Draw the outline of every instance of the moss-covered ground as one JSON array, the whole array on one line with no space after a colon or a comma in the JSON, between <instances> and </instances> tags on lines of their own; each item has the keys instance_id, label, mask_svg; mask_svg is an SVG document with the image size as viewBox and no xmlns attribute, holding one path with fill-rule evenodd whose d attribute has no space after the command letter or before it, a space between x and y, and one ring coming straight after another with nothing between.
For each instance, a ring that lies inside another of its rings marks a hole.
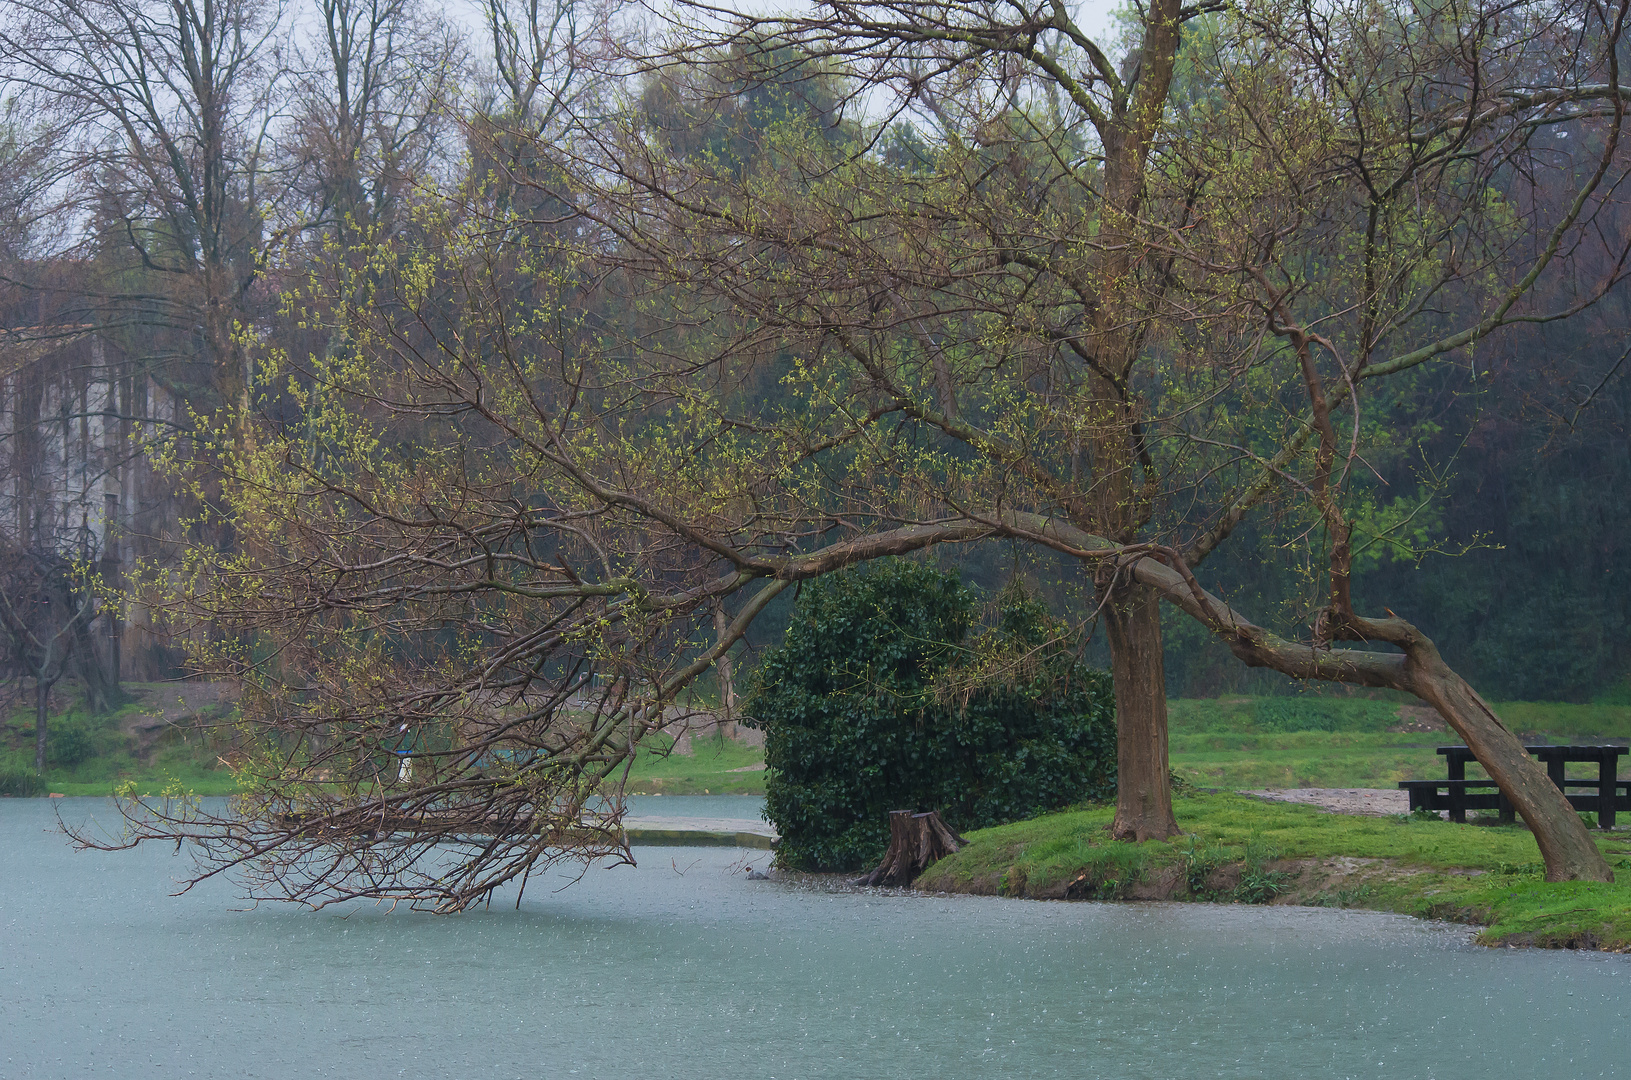
<instances>
[{"instance_id":1,"label":"moss-covered ground","mask_svg":"<svg viewBox=\"0 0 1631 1080\"><path fill-rule=\"evenodd\" d=\"M1109 839L1110 807L1076 810L970 833L968 848L932 866L917 882L917 889L1059 899L1168 899L1360 907L1478 924L1481 942L1631 951L1631 833L1596 834L1621 884L1546 883L1532 835L1521 826L1456 825L1439 820L1361 817L1221 793L1181 796L1174 805L1185 836L1167 842L1123 843Z\"/></svg>"}]
</instances>

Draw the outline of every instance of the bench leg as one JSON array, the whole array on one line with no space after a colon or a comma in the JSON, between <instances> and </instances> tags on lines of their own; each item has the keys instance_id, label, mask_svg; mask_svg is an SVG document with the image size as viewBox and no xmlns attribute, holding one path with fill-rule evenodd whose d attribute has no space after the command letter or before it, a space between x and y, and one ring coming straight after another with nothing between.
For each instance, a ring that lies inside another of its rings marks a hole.
<instances>
[{"instance_id":1,"label":"bench leg","mask_svg":"<svg viewBox=\"0 0 1631 1080\"><path fill-rule=\"evenodd\" d=\"M1459 786L1451 786L1448 790L1449 821L1456 823L1466 824L1466 812L1464 803L1465 789Z\"/></svg>"},{"instance_id":2,"label":"bench leg","mask_svg":"<svg viewBox=\"0 0 1631 1080\"><path fill-rule=\"evenodd\" d=\"M1547 760L1548 775L1560 791L1567 793L1566 780L1566 763L1559 758L1552 757Z\"/></svg>"},{"instance_id":3,"label":"bench leg","mask_svg":"<svg viewBox=\"0 0 1631 1080\"><path fill-rule=\"evenodd\" d=\"M1453 822L1465 823L1465 809L1462 803L1463 789L1451 786L1447 791L1447 807L1449 811L1449 820ZM1447 761L1447 779L1451 781L1460 781L1465 779L1465 759L1453 758Z\"/></svg>"},{"instance_id":4,"label":"bench leg","mask_svg":"<svg viewBox=\"0 0 1631 1080\"><path fill-rule=\"evenodd\" d=\"M1598 818L1600 829L1610 829L1614 827L1616 819L1617 756L1606 755L1599 761L1599 801Z\"/></svg>"}]
</instances>

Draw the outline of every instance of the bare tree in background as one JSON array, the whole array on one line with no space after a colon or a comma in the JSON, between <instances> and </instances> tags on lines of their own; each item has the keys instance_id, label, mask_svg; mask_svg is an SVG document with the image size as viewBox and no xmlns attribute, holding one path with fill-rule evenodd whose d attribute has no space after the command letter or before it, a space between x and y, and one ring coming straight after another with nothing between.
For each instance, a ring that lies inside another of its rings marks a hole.
<instances>
[{"instance_id":1,"label":"bare tree in background","mask_svg":"<svg viewBox=\"0 0 1631 1080\"><path fill-rule=\"evenodd\" d=\"M545 134L582 101L606 90L604 56L608 50L615 5L607 0L478 0L484 29L482 46L491 65L483 65L491 82L481 111L522 137L536 138Z\"/></svg>"},{"instance_id":2,"label":"bare tree in background","mask_svg":"<svg viewBox=\"0 0 1631 1080\"><path fill-rule=\"evenodd\" d=\"M106 241L128 255L135 278L87 289L89 300L106 309L152 312L174 331L194 339L211 373L214 406L242 409L251 375L236 333L245 297L265 267L268 243L264 211L281 193L264 182L270 135L283 85L279 35L284 32L282 6L270 0L6 0L0 7L0 76L9 94L58 132L57 171L74 185L61 193L79 217L80 228L62 237L70 245L81 241L95 218Z\"/></svg>"},{"instance_id":3,"label":"bare tree in background","mask_svg":"<svg viewBox=\"0 0 1631 1080\"><path fill-rule=\"evenodd\" d=\"M8 97L0 107L0 179L0 280L15 279L19 266L35 256L51 226L53 189L65 179L53 171L54 161L50 148L57 134L26 115L15 97Z\"/></svg>"},{"instance_id":4,"label":"bare tree in background","mask_svg":"<svg viewBox=\"0 0 1631 1080\"><path fill-rule=\"evenodd\" d=\"M30 679L34 693L36 771L43 774L47 765L49 702L52 689L60 679L76 670L96 672L99 668L91 638L91 625L104 610L95 573L95 554L87 542L81 558L69 557L45 546L17 547L7 539L0 549L0 596L1 670L12 679Z\"/></svg>"},{"instance_id":5,"label":"bare tree in background","mask_svg":"<svg viewBox=\"0 0 1631 1080\"><path fill-rule=\"evenodd\" d=\"M431 174L450 149L447 142L453 120L449 111L458 92L464 64L461 36L443 15L418 0L314 0L317 27L301 49L302 58L290 108L292 126L283 141L305 226L348 246L378 227L390 233L407 202L407 189Z\"/></svg>"}]
</instances>

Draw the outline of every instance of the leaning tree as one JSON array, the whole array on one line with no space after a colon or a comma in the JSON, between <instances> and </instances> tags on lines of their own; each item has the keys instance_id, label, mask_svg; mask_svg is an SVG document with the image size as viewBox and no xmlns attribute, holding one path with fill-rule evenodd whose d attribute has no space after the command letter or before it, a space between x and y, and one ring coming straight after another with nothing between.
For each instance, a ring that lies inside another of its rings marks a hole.
<instances>
[{"instance_id":1,"label":"leaning tree","mask_svg":"<svg viewBox=\"0 0 1631 1080\"><path fill-rule=\"evenodd\" d=\"M653 64L661 70L708 68L720 110L739 98L743 80L808 85L841 64L856 101L884 115L843 140L794 115L766 129L752 168L664 144L642 132L607 148L592 168L616 177L600 219L641 256L640 273L716 299L743 327L728 349L775 346L794 359L793 383L876 424L851 450L924 513L1044 544L1092 564L1116 678L1121 747L1117 834L1139 839L1172 835L1157 596L1189 613L1247 663L1293 676L1404 690L1438 708L1533 827L1552 878L1610 876L1575 814L1513 735L1388 597L1385 617L1361 615L1354 597L1354 549L1390 539L1410 513L1379 494L1380 468L1398 461L1424 422L1404 388L1424 365L1474 365L1474 346L1507 326L1569 318L1619 285L1629 247L1618 191L1623 103L1618 65L1625 6L1388 7L1277 2L1148 7L1120 65L1073 22L1064 4L829 4L802 18L739 18L722 38L713 7ZM1268 511L1289 522L1304 564L1318 569L1306 633L1280 637L1202 588L1193 571L1250 516ZM721 421L768 425L770 409ZM1609 268L1591 281L1574 278L1581 263Z\"/></svg>"},{"instance_id":2,"label":"leaning tree","mask_svg":"<svg viewBox=\"0 0 1631 1080\"><path fill-rule=\"evenodd\" d=\"M1053 548L1091 566L1115 666L1123 779L1117 829L1132 837L1170 835L1157 598L1177 604L1249 663L1301 677L1395 688L1427 699L1461 732L1535 830L1551 878L1609 876L1577 817L1504 727L1406 619L1363 617L1352 596L1352 550L1391 524L1366 508L1373 458L1407 442L1416 420L1384 389L1518 321L1565 317L1615 285L1617 270L1555 309L1536 308L1537 284L1565 277L1581 244L1621 252L1613 194L1622 114L1616 53L1624 10L1508 6L1496 13L1263 4L1216 13L1206 35L1182 33L1205 12L1153 5L1124 64L1116 64L1056 6L834 5L807 19L759 22L667 66L695 123L724 115L727 138L671 140L637 107L583 117L519 164L417 205L411 238L337 246L285 300L284 319L322 329L323 355L264 355L263 421L197 481L240 545L195 549L168 606L199 627L200 660L246 686L240 797L225 816L186 803L127 803L129 837L199 840L204 876L237 867L257 895L319 904L364 895L459 909L557 859L618 852L616 778L671 703L791 583L881 555L1003 536ZM1312 628L1299 638L1262 628L1200 585L1195 569L1251 515L1271 510L1304 525L1303 550L1323 568ZM1539 140L1560 130L1574 158L1555 167ZM773 107L742 115L763 84Z\"/></svg>"}]
</instances>

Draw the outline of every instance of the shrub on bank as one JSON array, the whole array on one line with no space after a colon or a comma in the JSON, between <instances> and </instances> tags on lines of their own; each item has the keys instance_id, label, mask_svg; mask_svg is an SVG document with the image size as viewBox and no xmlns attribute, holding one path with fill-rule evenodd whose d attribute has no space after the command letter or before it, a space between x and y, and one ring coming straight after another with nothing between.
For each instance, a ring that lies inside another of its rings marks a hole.
<instances>
[{"instance_id":1,"label":"shrub on bank","mask_svg":"<svg viewBox=\"0 0 1631 1080\"><path fill-rule=\"evenodd\" d=\"M976 630L977 598L952 575L906 560L809 582L800 596L783 645L765 657L743 711L766 732L766 813L781 834L778 862L801 869L855 869L878 861L887 845L887 812L894 809L938 810L953 828L964 830L1013 821L1075 803L1112 797L1115 783L1115 731L1109 678L1077 661L1064 628L1022 591L1013 587L999 595L984 630Z\"/></svg>"},{"instance_id":2,"label":"shrub on bank","mask_svg":"<svg viewBox=\"0 0 1631 1080\"><path fill-rule=\"evenodd\" d=\"M72 768L91 758L97 751L95 736L90 723L81 716L51 718L48 751L53 764L67 768Z\"/></svg>"},{"instance_id":3,"label":"shrub on bank","mask_svg":"<svg viewBox=\"0 0 1631 1080\"><path fill-rule=\"evenodd\" d=\"M45 793L44 781L31 767L18 762L0 762L0 796L32 797Z\"/></svg>"}]
</instances>

